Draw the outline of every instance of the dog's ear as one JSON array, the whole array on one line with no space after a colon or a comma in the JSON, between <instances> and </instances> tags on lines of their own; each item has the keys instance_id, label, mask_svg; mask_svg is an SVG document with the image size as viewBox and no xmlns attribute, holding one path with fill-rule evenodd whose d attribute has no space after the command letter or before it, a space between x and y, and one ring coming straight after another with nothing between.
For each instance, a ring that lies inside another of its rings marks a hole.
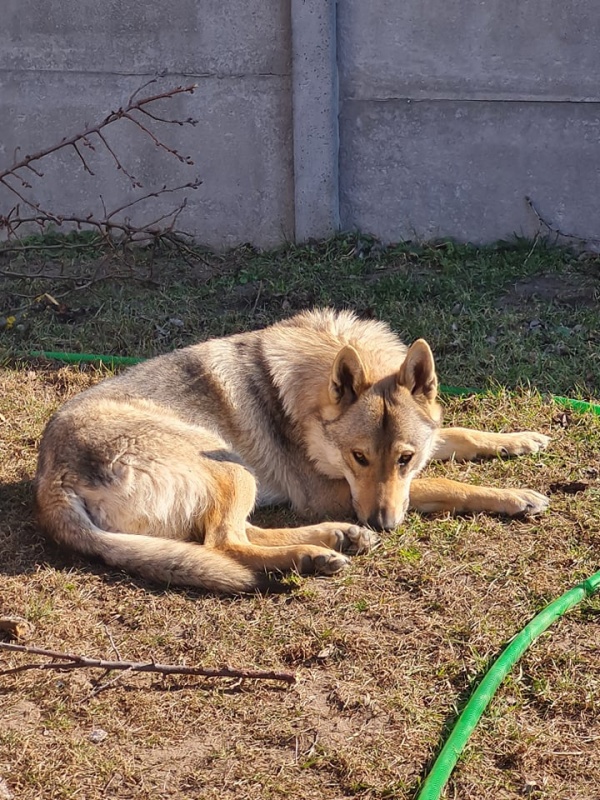
<instances>
[{"instance_id":1,"label":"dog's ear","mask_svg":"<svg viewBox=\"0 0 600 800\"><path fill-rule=\"evenodd\" d=\"M438 385L433 355L429 346L425 340L419 338L409 348L404 362L397 376L397 382L408 389L412 395L422 395L430 402L435 399Z\"/></svg>"},{"instance_id":2,"label":"dog's ear","mask_svg":"<svg viewBox=\"0 0 600 800\"><path fill-rule=\"evenodd\" d=\"M345 345L338 353L334 362L330 379L329 391L332 402L337 403L345 402L352 403L359 397L368 386L365 368L357 351L351 345Z\"/></svg>"}]
</instances>

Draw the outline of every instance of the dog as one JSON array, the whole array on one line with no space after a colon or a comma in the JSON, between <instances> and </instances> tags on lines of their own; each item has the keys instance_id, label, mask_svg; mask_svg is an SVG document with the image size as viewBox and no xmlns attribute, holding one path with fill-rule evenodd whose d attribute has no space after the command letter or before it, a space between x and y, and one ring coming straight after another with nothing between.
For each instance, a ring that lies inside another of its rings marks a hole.
<instances>
[{"instance_id":1,"label":"dog","mask_svg":"<svg viewBox=\"0 0 600 800\"><path fill-rule=\"evenodd\" d=\"M464 459L532 453L546 448L549 438L536 432L494 433L458 428L442 428L434 360L429 345L421 338L407 348L384 322L360 319L350 311L310 310L263 329L214 339L158 356L105 380L69 400L51 417L41 440L34 487L38 522L46 534L62 546L163 585L195 587L214 592L241 593L263 588L271 572L292 571L333 575L347 567L350 554L368 552L377 542L377 533L400 526L409 507L425 512L487 512L510 515L536 514L546 509L548 498L533 490L471 486L445 479L421 479L416 476L431 459ZM255 505L287 503L300 515L319 522L295 528L262 529L248 520Z\"/></svg>"}]
</instances>

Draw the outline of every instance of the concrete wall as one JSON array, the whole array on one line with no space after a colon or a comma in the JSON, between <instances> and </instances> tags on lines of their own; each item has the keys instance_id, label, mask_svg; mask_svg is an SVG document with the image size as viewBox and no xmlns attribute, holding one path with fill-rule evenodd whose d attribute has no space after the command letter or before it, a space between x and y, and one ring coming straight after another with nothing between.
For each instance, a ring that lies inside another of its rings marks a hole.
<instances>
[{"instance_id":1,"label":"concrete wall","mask_svg":"<svg viewBox=\"0 0 600 800\"><path fill-rule=\"evenodd\" d=\"M537 221L524 199L529 195L548 221L564 230L587 238L600 236L596 204L600 174L600 15L590 1L527 0L318 0L180 0L170 5L151 0L109 0L96 4L34 0L5 0L0 35L0 170L12 162L18 147L21 154L39 149L105 116L146 80L164 71L161 87L197 82L196 93L165 104L168 115L199 119L196 128L165 128L164 138L195 160L195 169L184 168L162 154L130 124L118 123L109 141L146 188L187 181L199 174L204 183L191 197L179 224L204 243L220 248L248 241L264 247L295 238L324 237L338 229L359 229L389 240L446 236L477 242L536 232ZM100 193L109 209L137 196L126 177L116 172L108 153L99 151L90 159L96 176L87 176L75 153L63 153L44 162L45 177L33 183L37 200L61 213L101 213ZM147 220L173 206L169 198L137 215ZM0 215L14 202L0 190Z\"/></svg>"},{"instance_id":2,"label":"concrete wall","mask_svg":"<svg viewBox=\"0 0 600 800\"><path fill-rule=\"evenodd\" d=\"M0 168L11 162L16 146L24 153L37 149L102 118L125 101L137 87L160 72L168 73L159 87L198 83L195 95L168 102L163 108L170 116L199 119L197 127L165 127L163 138L196 161L197 169L184 168L163 154L130 123L117 123L110 139L123 160L147 187L188 182L199 174L204 183L191 197L179 224L207 244L223 247L250 240L262 245L273 245L294 235L293 165L291 107L290 10L282 0L179 0L171 5L151 0L104 0L100 3L82 3L77 0L48 3L43 0L8 0L0 30ZM38 182L40 200L60 211L100 211L99 192L110 209L136 196L126 178L115 171L108 154L100 152L92 161L96 178L86 175L74 152L44 161L45 179ZM172 208L173 200L167 197L161 208Z\"/></svg>"},{"instance_id":3,"label":"concrete wall","mask_svg":"<svg viewBox=\"0 0 600 800\"><path fill-rule=\"evenodd\" d=\"M562 230L585 236L599 236L598 197L600 186L600 14L588 0L566 3L554 0L340 0L338 18L341 111L340 184L342 226L369 231L387 240L451 236L461 240L488 241L516 234L534 235L538 221L524 199L529 195L544 218Z\"/></svg>"}]
</instances>

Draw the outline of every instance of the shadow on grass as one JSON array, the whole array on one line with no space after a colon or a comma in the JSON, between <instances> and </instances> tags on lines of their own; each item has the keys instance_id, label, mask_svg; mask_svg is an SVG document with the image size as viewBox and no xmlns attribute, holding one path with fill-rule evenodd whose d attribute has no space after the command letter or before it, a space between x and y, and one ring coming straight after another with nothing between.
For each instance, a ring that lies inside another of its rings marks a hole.
<instances>
[{"instance_id":1,"label":"shadow on grass","mask_svg":"<svg viewBox=\"0 0 600 800\"><path fill-rule=\"evenodd\" d=\"M0 518L2 522L0 529L0 574L15 575L32 572L40 562L44 547L43 537L36 526L33 511L33 489L31 480L24 480L0 484Z\"/></svg>"}]
</instances>

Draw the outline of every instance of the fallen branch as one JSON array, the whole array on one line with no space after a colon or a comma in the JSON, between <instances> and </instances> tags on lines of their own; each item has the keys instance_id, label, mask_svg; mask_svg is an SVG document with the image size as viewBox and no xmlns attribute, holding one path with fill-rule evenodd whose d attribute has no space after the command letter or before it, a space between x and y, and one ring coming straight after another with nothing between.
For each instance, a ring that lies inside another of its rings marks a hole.
<instances>
[{"instance_id":1,"label":"fallen branch","mask_svg":"<svg viewBox=\"0 0 600 800\"><path fill-rule=\"evenodd\" d=\"M263 670L241 669L225 666L218 668L209 668L193 666L158 664L153 661L145 662L112 661L90 658L79 655L59 652L35 647L0 642L0 649L42 656L51 659L51 661L26 664L0 671L0 676L15 674L31 670L53 670L62 672L77 669L102 669L108 672L117 670L134 672L155 673L166 675L188 675L215 678L219 677L244 679L273 680L293 684L296 680L295 674L287 672Z\"/></svg>"}]
</instances>

